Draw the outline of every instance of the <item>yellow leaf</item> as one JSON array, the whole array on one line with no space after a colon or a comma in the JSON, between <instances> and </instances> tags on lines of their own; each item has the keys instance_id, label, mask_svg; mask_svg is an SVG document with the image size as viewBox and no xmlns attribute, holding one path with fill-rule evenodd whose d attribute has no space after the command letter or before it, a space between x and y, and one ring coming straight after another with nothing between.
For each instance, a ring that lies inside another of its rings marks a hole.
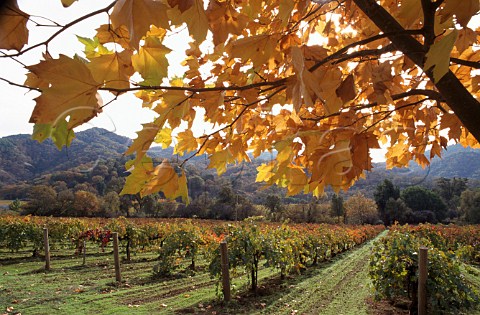
<instances>
[{"instance_id":1,"label":"yellow leaf","mask_svg":"<svg viewBox=\"0 0 480 315\"><path fill-rule=\"evenodd\" d=\"M232 163L234 160L232 155L229 149L227 148L220 151L216 152L212 154L209 158L210 162L208 166L208 168L216 168L217 170L217 174L220 175L224 173L226 171L228 163Z\"/></svg>"},{"instance_id":2,"label":"yellow leaf","mask_svg":"<svg viewBox=\"0 0 480 315\"><path fill-rule=\"evenodd\" d=\"M115 29L113 29L112 25L105 24L96 29L97 32L96 36L100 44L111 43L115 43L121 45L125 49L131 50L134 47L130 43L130 38L128 30L126 26L122 25Z\"/></svg>"},{"instance_id":3,"label":"yellow leaf","mask_svg":"<svg viewBox=\"0 0 480 315\"><path fill-rule=\"evenodd\" d=\"M425 70L430 70L433 66L433 78L436 83L449 71L450 55L457 37L457 32L458 31L454 30L447 35L443 37L438 41L433 44L426 55L426 59L424 67Z\"/></svg>"},{"instance_id":4,"label":"yellow leaf","mask_svg":"<svg viewBox=\"0 0 480 315\"><path fill-rule=\"evenodd\" d=\"M115 5L111 14L111 19L113 28L116 29L123 25L127 27L130 37L132 46L138 49L140 40L143 38L150 29L151 25L167 29L169 28L167 12L167 6L160 1L150 0L119 0Z\"/></svg>"},{"instance_id":5,"label":"yellow leaf","mask_svg":"<svg viewBox=\"0 0 480 315\"><path fill-rule=\"evenodd\" d=\"M275 36L265 35L256 35L243 38L239 39L235 41L230 49L230 56L233 58L241 58L245 62L251 60L253 64L254 68L259 68L268 62L272 56L277 44L277 39Z\"/></svg>"},{"instance_id":6,"label":"yellow leaf","mask_svg":"<svg viewBox=\"0 0 480 315\"><path fill-rule=\"evenodd\" d=\"M136 152L136 160L141 160L148 150L149 149L157 134L163 126L165 122L164 118L159 117L152 123L143 124L143 129L137 133L137 137L132 143L125 153L125 155L129 155Z\"/></svg>"},{"instance_id":7,"label":"yellow leaf","mask_svg":"<svg viewBox=\"0 0 480 315\"><path fill-rule=\"evenodd\" d=\"M423 15L421 1L415 0L402 0L399 12L397 17L403 22L403 27L408 28L414 24L419 18L424 16Z\"/></svg>"},{"instance_id":8,"label":"yellow leaf","mask_svg":"<svg viewBox=\"0 0 480 315\"><path fill-rule=\"evenodd\" d=\"M478 12L480 8L480 4L479 0L446 0L445 5L443 9L440 13L442 17L442 22L447 20L453 15L455 15L457 21L462 27L466 27L469 22L474 15Z\"/></svg>"},{"instance_id":9,"label":"yellow leaf","mask_svg":"<svg viewBox=\"0 0 480 315\"><path fill-rule=\"evenodd\" d=\"M161 144L163 149L164 149L168 148L171 144L172 143L172 139L171 132L172 134L172 129L168 128L162 128L158 134L156 136L154 141L157 143Z\"/></svg>"},{"instance_id":10,"label":"yellow leaf","mask_svg":"<svg viewBox=\"0 0 480 315\"><path fill-rule=\"evenodd\" d=\"M189 204L188 186L187 179L185 172L182 169L182 174L178 179L178 188L174 195L172 199L174 199L178 197L181 197L183 202L187 205Z\"/></svg>"},{"instance_id":11,"label":"yellow leaf","mask_svg":"<svg viewBox=\"0 0 480 315\"><path fill-rule=\"evenodd\" d=\"M62 4L64 7L68 7L72 5L73 3L77 1L78 0L61 0Z\"/></svg>"},{"instance_id":12,"label":"yellow leaf","mask_svg":"<svg viewBox=\"0 0 480 315\"><path fill-rule=\"evenodd\" d=\"M142 196L152 194L161 191L163 192L166 198L172 199L174 198L179 186L178 183L178 177L175 171L167 159L164 159L160 165L156 166L151 174L151 176L140 192Z\"/></svg>"},{"instance_id":13,"label":"yellow leaf","mask_svg":"<svg viewBox=\"0 0 480 315\"><path fill-rule=\"evenodd\" d=\"M132 160L127 162L125 166L126 170L131 173L127 176L125 184L119 195L130 194L135 194L140 192L148 181L150 180L153 169L153 164L152 159L146 156L142 156L142 157L139 161Z\"/></svg>"},{"instance_id":14,"label":"yellow leaf","mask_svg":"<svg viewBox=\"0 0 480 315\"><path fill-rule=\"evenodd\" d=\"M283 27L287 25L289 21L292 12L295 5L295 1L287 0L280 0L278 17L282 22L281 26L282 25Z\"/></svg>"},{"instance_id":15,"label":"yellow leaf","mask_svg":"<svg viewBox=\"0 0 480 315\"><path fill-rule=\"evenodd\" d=\"M292 147L292 140L294 139L287 139L280 141L276 142L274 146L278 153L277 154L276 160L277 160L279 164L290 162L293 154Z\"/></svg>"},{"instance_id":16,"label":"yellow leaf","mask_svg":"<svg viewBox=\"0 0 480 315\"><path fill-rule=\"evenodd\" d=\"M303 170L298 167L292 165L288 167L286 173L285 171L285 175L287 182L287 195L290 196L298 194L304 191L305 187L307 184L307 177Z\"/></svg>"},{"instance_id":17,"label":"yellow leaf","mask_svg":"<svg viewBox=\"0 0 480 315\"><path fill-rule=\"evenodd\" d=\"M20 10L16 0L8 0L0 5L0 49L13 49L20 51L28 41L29 32L26 26L29 18L29 15Z\"/></svg>"},{"instance_id":18,"label":"yellow leaf","mask_svg":"<svg viewBox=\"0 0 480 315\"><path fill-rule=\"evenodd\" d=\"M213 42L215 46L226 42L230 34L240 35L248 22L248 18L247 16L236 11L232 6L230 2L226 1L210 0L206 12L213 35Z\"/></svg>"},{"instance_id":19,"label":"yellow leaf","mask_svg":"<svg viewBox=\"0 0 480 315\"><path fill-rule=\"evenodd\" d=\"M129 77L135 73L131 63L132 52L128 50L125 50L119 53L114 53L101 55L95 58L90 58L91 62L87 65L96 81L103 83L106 88L126 89L130 87Z\"/></svg>"},{"instance_id":20,"label":"yellow leaf","mask_svg":"<svg viewBox=\"0 0 480 315\"><path fill-rule=\"evenodd\" d=\"M455 47L456 47L458 52L460 53L464 52L467 48L471 47L476 41L477 33L471 29L467 27L465 27L458 32L458 37L455 43Z\"/></svg>"},{"instance_id":21,"label":"yellow leaf","mask_svg":"<svg viewBox=\"0 0 480 315\"><path fill-rule=\"evenodd\" d=\"M177 136L178 143L175 147L174 152L174 154L178 154L182 156L184 155L184 153L195 151L197 150L198 144L196 139L193 134L194 133L190 130L185 130L184 132L180 132Z\"/></svg>"},{"instance_id":22,"label":"yellow leaf","mask_svg":"<svg viewBox=\"0 0 480 315\"><path fill-rule=\"evenodd\" d=\"M60 55L59 59L48 59L39 63L39 64L27 67L30 72L34 73L38 80L44 87L48 82L48 87L44 88L41 95L36 100L36 105L30 119L30 123L57 125L55 124L69 116L68 125L68 129L72 129L96 116L101 110L101 100L97 93L97 89L100 84L95 81L90 71L82 61L76 58L72 59L64 55ZM32 82L29 77L26 83Z\"/></svg>"},{"instance_id":23,"label":"yellow leaf","mask_svg":"<svg viewBox=\"0 0 480 315\"><path fill-rule=\"evenodd\" d=\"M257 167L257 171L256 182L269 182L274 175L275 162L271 161L270 163L266 164L261 164L261 165Z\"/></svg>"},{"instance_id":24,"label":"yellow leaf","mask_svg":"<svg viewBox=\"0 0 480 315\"><path fill-rule=\"evenodd\" d=\"M141 84L148 85L158 85L162 83L163 78L167 77L168 73L168 61L165 55L171 52L171 50L162 44L161 40L156 37L148 36L145 40L145 44L140 48L139 53L132 57L132 63L135 70L140 73L140 74L144 80Z\"/></svg>"},{"instance_id":25,"label":"yellow leaf","mask_svg":"<svg viewBox=\"0 0 480 315\"><path fill-rule=\"evenodd\" d=\"M203 4L203 0L194 0L192 6L184 12L182 14L182 18L187 25L189 30L190 34L197 43L203 42L206 38L208 32L209 26L208 19L205 12Z\"/></svg>"}]
</instances>

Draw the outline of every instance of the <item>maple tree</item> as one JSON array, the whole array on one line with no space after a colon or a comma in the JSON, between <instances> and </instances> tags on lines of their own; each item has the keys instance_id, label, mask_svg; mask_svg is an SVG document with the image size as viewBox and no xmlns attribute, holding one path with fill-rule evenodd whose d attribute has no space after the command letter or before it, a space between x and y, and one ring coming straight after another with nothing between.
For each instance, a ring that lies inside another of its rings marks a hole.
<instances>
[{"instance_id":1,"label":"maple tree","mask_svg":"<svg viewBox=\"0 0 480 315\"><path fill-rule=\"evenodd\" d=\"M328 184L336 191L346 189L372 167L370 149L388 146L387 167L404 166L412 159L424 166L451 140L476 147L480 138L479 27L470 21L479 11L479 0L337 0L283 0L271 1L249 0L119 0L59 27L58 31L43 42L27 44L29 13L21 11L15 0L9 0L0 13L0 58L15 58L33 49L45 49L44 59L26 68L30 71L24 84L20 84L5 78L1 80L41 92L29 122L35 124L32 138L42 141L50 136L59 147L69 144L73 138L72 129L100 114L103 108L125 93L132 93L157 115L153 122L146 122L126 154L137 154L126 166L130 173L123 192L146 194L162 191L167 197L188 199L185 174L180 168L195 154L208 154L211 168L216 168L219 174L225 172L227 164L249 161L248 151L256 157L266 151L277 150L275 159L259 167L257 180L286 187L290 195L302 192L320 195ZM78 38L86 46L82 56L50 56L48 48L60 33L90 17L103 14L108 16L108 23L97 27L95 38ZM183 161L178 167L165 160L157 166L145 153L154 141L165 147L172 146ZM182 77L169 76L169 55L183 53L187 56L182 64L186 70ZM171 36L190 41L187 51L177 51L164 43ZM201 135L195 135L191 130L195 117L199 116L213 128ZM76 0L61 0L66 8ZM103 105L107 92L112 98Z\"/></svg>"}]
</instances>

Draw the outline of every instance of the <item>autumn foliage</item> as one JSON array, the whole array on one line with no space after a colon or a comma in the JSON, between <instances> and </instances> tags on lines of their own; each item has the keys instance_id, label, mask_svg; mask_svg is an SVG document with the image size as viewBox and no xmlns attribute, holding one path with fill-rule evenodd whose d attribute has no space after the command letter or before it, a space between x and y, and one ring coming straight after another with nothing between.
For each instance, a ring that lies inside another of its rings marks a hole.
<instances>
[{"instance_id":1,"label":"autumn foliage","mask_svg":"<svg viewBox=\"0 0 480 315\"><path fill-rule=\"evenodd\" d=\"M5 49L1 58L15 58L32 49L45 49L44 59L37 64L27 66L29 73L23 86L39 92L30 122L35 124L33 138L42 141L49 137L60 147L73 141L73 129L102 113L102 109L127 93L134 93L157 117L152 121L146 122L126 154L136 153L136 158L125 166L131 173L122 193L143 195L162 191L167 197L188 199L183 165L194 154L208 154L211 168L216 168L219 174L225 172L228 164L249 161L249 151L257 158L262 152L276 150L276 158L258 168L257 181L286 187L291 195L303 192L318 195L329 185L335 190L346 189L373 167L369 149L388 146L387 167L404 166L412 159L424 166L446 146L449 140L476 147L480 135L479 74L478 23L472 23L472 17L479 12L479 0L402 0L288 1L118 0L90 14L107 16L105 24L98 25L94 38L78 38L85 46L82 56L50 55L47 46L55 43L56 33L45 42L28 43L28 8L20 10L15 0L10 0L0 13L0 48ZM167 161L155 166L145 153L154 141L165 147L173 145L182 161L176 166ZM169 76L169 56L185 54L183 76ZM212 128L202 133L192 132L195 117L210 124ZM189 43L189 48L184 51L165 43L172 36ZM74 0L61 0L64 6L74 11ZM81 23L85 16L72 21L71 25ZM59 33L67 29L68 25L59 27Z\"/></svg>"}]
</instances>

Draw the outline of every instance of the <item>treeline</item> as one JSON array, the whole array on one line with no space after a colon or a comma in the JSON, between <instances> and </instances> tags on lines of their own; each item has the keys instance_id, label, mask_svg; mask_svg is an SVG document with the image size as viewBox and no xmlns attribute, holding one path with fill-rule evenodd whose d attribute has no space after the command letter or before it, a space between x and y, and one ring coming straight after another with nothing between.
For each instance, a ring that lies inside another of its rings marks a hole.
<instances>
[{"instance_id":1,"label":"treeline","mask_svg":"<svg viewBox=\"0 0 480 315\"><path fill-rule=\"evenodd\" d=\"M480 191L470 187L469 181L464 178L441 178L425 183L425 186L407 186L402 189L389 180L385 180L368 191L362 190L355 190L337 195L328 191L324 197L316 198L308 195L286 196L285 190L277 187L262 188L262 184L255 182L256 168L262 161L255 161L251 164L232 165L222 177L216 176L215 171L207 168L207 159L196 158L194 163L186 164L190 198L191 202L187 205L177 201L166 200L161 193L141 198L139 195L119 195L128 174L124 167L127 157L97 162L93 167L81 166L72 170L57 172L42 177L31 183L4 185L0 187L0 199L15 200L8 208L16 213L52 216L93 217L174 217L231 220L241 220L253 216L263 216L272 221L285 221L317 223L328 223L373 224L382 222L389 225L395 222L403 223L446 222L461 222L480 223Z\"/></svg>"}]
</instances>

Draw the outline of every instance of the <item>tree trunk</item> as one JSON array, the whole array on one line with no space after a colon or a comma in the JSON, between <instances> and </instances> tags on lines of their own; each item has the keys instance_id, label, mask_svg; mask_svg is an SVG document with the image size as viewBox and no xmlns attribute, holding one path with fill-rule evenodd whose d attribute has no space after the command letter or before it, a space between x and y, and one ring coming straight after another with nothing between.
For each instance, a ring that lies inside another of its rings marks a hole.
<instances>
[{"instance_id":1,"label":"tree trunk","mask_svg":"<svg viewBox=\"0 0 480 315\"><path fill-rule=\"evenodd\" d=\"M408 57L417 65L423 69L426 52L423 45L410 35L406 34L404 28L375 0L352 0L382 32L395 34L388 37L396 48ZM480 104L450 70L443 78L434 84L443 97L448 105L467 129L479 142L480 140ZM432 82L434 82L432 72L427 70L426 73ZM430 32L427 29L426 33Z\"/></svg>"}]
</instances>

